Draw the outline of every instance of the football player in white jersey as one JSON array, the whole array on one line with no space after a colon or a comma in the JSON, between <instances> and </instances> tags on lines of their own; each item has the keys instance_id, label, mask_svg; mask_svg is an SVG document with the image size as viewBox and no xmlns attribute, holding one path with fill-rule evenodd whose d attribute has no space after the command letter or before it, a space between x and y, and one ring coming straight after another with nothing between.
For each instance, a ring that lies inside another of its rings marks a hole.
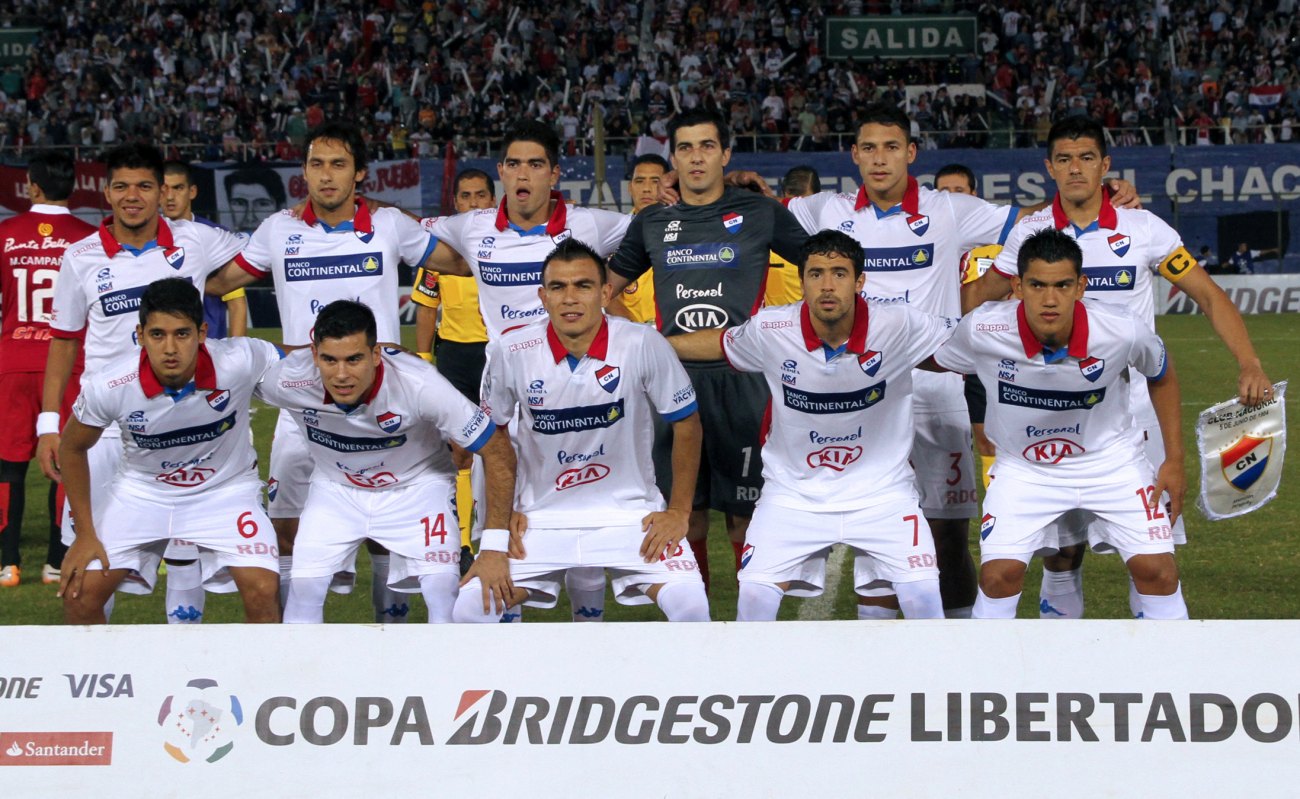
<instances>
[{"instance_id":1,"label":"football player in white jersey","mask_svg":"<svg viewBox=\"0 0 1300 799\"><path fill-rule=\"evenodd\" d=\"M200 291L188 279L170 278L153 282L140 294L137 333L144 352L129 351L109 360L85 377L73 416L63 431L59 455L67 496L75 517L75 538L64 561L60 589L68 624L105 623L104 605L115 590L151 589L164 548L174 535L193 542L198 546L204 585L215 591L231 591L230 581L242 594L247 622L279 621L277 554L273 529L261 506L261 487L249 431L249 407L254 387L280 353L268 342L240 337L207 341ZM124 452L105 501L94 506L88 453L109 426L120 429Z\"/></svg>"},{"instance_id":2,"label":"football player in white jersey","mask_svg":"<svg viewBox=\"0 0 1300 799\"><path fill-rule=\"evenodd\" d=\"M854 585L861 591L882 584L892 587L907 618L944 618L932 537L925 528L909 457L912 446L912 378L914 367L929 357L950 333L948 322L904 305L870 305L858 295L865 281L863 248L844 232L827 230L809 237L799 265L804 301L765 309L741 325L724 331L700 331L671 337L670 342L684 360L726 360L734 369L763 373L772 393L771 424L763 444L764 488L747 534L739 580L738 621L775 620L783 596L817 596L824 590L825 560L833 544L844 543L858 552Z\"/></svg>"},{"instance_id":3,"label":"football player in white jersey","mask_svg":"<svg viewBox=\"0 0 1300 799\"><path fill-rule=\"evenodd\" d=\"M1111 166L1101 125L1087 117L1070 117L1055 124L1049 133L1046 166L1059 191L1050 205L1022 219L1012 231L1001 254L983 277L963 289L963 304L968 309L1005 293L1015 272L1020 244L1039 229L1058 229L1075 239L1084 252L1084 272L1088 279L1087 296L1096 301L1125 308L1155 333L1154 282L1157 272L1197 302L1239 367L1237 390L1242 402L1253 405L1271 397L1271 383L1263 370L1238 309L1184 247L1178 233L1149 211L1116 208L1102 180ZM1043 618L1078 618L1083 615L1082 562L1087 533L1083 527L1063 525L1060 553L1045 558L1040 610ZM1147 457L1154 466L1164 459L1161 433L1143 381L1132 382L1134 412L1145 437ZM1174 529L1177 543L1186 539L1182 524ZM1134 612L1138 612L1135 589L1129 593Z\"/></svg>"},{"instance_id":4,"label":"football player in white jersey","mask_svg":"<svg viewBox=\"0 0 1300 799\"><path fill-rule=\"evenodd\" d=\"M452 441L484 458L487 488L487 524L505 530L514 485L515 455L507 439L481 409L471 403L430 365L413 355L378 344L375 315L362 303L338 299L322 309L313 328L311 350L297 350L267 372L256 396L287 410L303 434L315 466L303 513L284 618L287 623L321 623L325 596L335 573L352 571L356 552L366 538L382 544L391 554L388 584L393 590L423 594L431 623L450 621L460 576L460 538L455 516L455 470L447 443Z\"/></svg>"},{"instance_id":5,"label":"football player in white jersey","mask_svg":"<svg viewBox=\"0 0 1300 799\"><path fill-rule=\"evenodd\" d=\"M240 238L226 231L186 221L168 221L159 214L165 161L156 147L130 143L109 151L105 157L107 180L103 193L113 215L102 222L97 232L67 248L54 296L52 331L42 394L42 413L37 422L38 443L37 458L47 476L58 480L59 435L57 410L82 345L84 330L85 376L95 372L118 355L136 350L136 314L142 292L154 280L178 276L199 285L208 275L230 261L241 250ZM200 564L193 562L170 568L165 592L168 623L200 621L204 604ZM100 507L108 500L105 491L121 457L122 445L116 426L109 426L91 453L92 506ZM193 561L193 546L178 541L167 557ZM66 543L73 539L72 520L64 513L63 536Z\"/></svg>"},{"instance_id":6,"label":"football player in white jersey","mask_svg":"<svg viewBox=\"0 0 1300 799\"><path fill-rule=\"evenodd\" d=\"M697 565L685 540L699 458L701 434L694 389L668 343L650 327L603 314L613 294L600 253L574 238L562 242L542 265L540 296L549 317L491 340L482 400L499 425L515 424L512 435L519 453L519 488L510 533L484 531L481 550L456 603L455 618L461 622L496 622L504 608L489 606L485 588L480 602L479 577L498 584L507 572L512 583L509 604L555 605L564 573L575 566L609 569L616 598L621 604L657 603L670 621L708 621L708 603ZM647 457L656 412L674 427L672 495L666 507ZM505 558L508 545L515 559Z\"/></svg>"},{"instance_id":7,"label":"football player in white jersey","mask_svg":"<svg viewBox=\"0 0 1300 799\"><path fill-rule=\"evenodd\" d=\"M1088 536L1095 551L1118 550L1137 589L1141 616L1151 619L1186 619L1187 615L1173 553L1173 524L1181 514L1185 486L1178 383L1162 342L1143 320L1126 310L1085 296L1083 252L1069 235L1051 228L1032 233L1018 249L1017 275L1011 282L1016 300L988 303L967 316L932 359L940 367L980 377L990 397L985 426L998 454L982 517L980 591L974 611L975 618L1014 618L1028 561L1036 553L1053 551L1057 540L1053 524L1067 515L1092 524ZM1145 379L1164 440L1165 456L1157 471L1143 456L1142 433L1134 424L1129 381Z\"/></svg>"}]
</instances>

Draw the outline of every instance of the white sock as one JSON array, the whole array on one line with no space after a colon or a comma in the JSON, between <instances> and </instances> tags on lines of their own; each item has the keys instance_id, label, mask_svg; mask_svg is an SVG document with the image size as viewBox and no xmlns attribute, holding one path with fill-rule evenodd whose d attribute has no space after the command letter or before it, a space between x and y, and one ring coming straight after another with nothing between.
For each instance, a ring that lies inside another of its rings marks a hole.
<instances>
[{"instance_id":1,"label":"white sock","mask_svg":"<svg viewBox=\"0 0 1300 799\"><path fill-rule=\"evenodd\" d=\"M283 615L283 624L301 624L305 623L318 624L323 623L323 607L332 576L321 577L300 577L291 579L286 605Z\"/></svg>"},{"instance_id":2,"label":"white sock","mask_svg":"<svg viewBox=\"0 0 1300 799\"><path fill-rule=\"evenodd\" d=\"M428 623L452 623L453 607L456 601L459 578L459 573L441 573L435 574L421 575L419 579L421 592L428 608Z\"/></svg>"},{"instance_id":3,"label":"white sock","mask_svg":"<svg viewBox=\"0 0 1300 799\"><path fill-rule=\"evenodd\" d=\"M1052 571L1047 569L1043 570L1039 609L1039 619L1083 619L1084 603L1082 584L1082 568L1065 571Z\"/></svg>"},{"instance_id":4,"label":"white sock","mask_svg":"<svg viewBox=\"0 0 1300 799\"><path fill-rule=\"evenodd\" d=\"M944 617L950 619L968 619L972 618L973 605L955 608L944 608Z\"/></svg>"},{"instance_id":5,"label":"white sock","mask_svg":"<svg viewBox=\"0 0 1300 799\"><path fill-rule=\"evenodd\" d=\"M869 605L857 604L857 618L860 620L893 620L898 618L900 610L898 609L875 605Z\"/></svg>"},{"instance_id":6,"label":"white sock","mask_svg":"<svg viewBox=\"0 0 1300 799\"><path fill-rule=\"evenodd\" d=\"M1181 589L1181 583L1179 583L1174 592L1166 596L1139 594L1142 611L1142 618L1149 620L1188 620L1189 615Z\"/></svg>"},{"instance_id":7,"label":"white sock","mask_svg":"<svg viewBox=\"0 0 1300 799\"><path fill-rule=\"evenodd\" d=\"M490 609L488 613L483 613L482 584L478 578L474 578L460 588L453 607L453 623L499 623L502 619L502 613L498 610L495 601L490 603Z\"/></svg>"},{"instance_id":8,"label":"white sock","mask_svg":"<svg viewBox=\"0 0 1300 799\"><path fill-rule=\"evenodd\" d=\"M657 603L670 622L705 622L710 621L708 598L701 580L692 582L678 582L662 584L656 598Z\"/></svg>"},{"instance_id":9,"label":"white sock","mask_svg":"<svg viewBox=\"0 0 1300 799\"><path fill-rule=\"evenodd\" d=\"M165 598L166 617L169 624L193 624L201 622L205 604L205 593L202 587L202 578L201 567L198 560L187 564L167 563Z\"/></svg>"},{"instance_id":10,"label":"white sock","mask_svg":"<svg viewBox=\"0 0 1300 799\"><path fill-rule=\"evenodd\" d=\"M739 583L737 611L737 621L772 621L776 619L784 593L778 586L770 583L743 581Z\"/></svg>"},{"instance_id":11,"label":"white sock","mask_svg":"<svg viewBox=\"0 0 1300 799\"><path fill-rule=\"evenodd\" d=\"M972 619L1015 619L1018 605L1021 594L1019 593L1009 597L996 599L987 597L980 588L972 613Z\"/></svg>"},{"instance_id":12,"label":"white sock","mask_svg":"<svg viewBox=\"0 0 1300 799\"><path fill-rule=\"evenodd\" d=\"M1139 593L1135 584L1130 575L1129 580L1129 605L1133 618L1138 619L1144 618L1142 604L1141 594Z\"/></svg>"},{"instance_id":13,"label":"white sock","mask_svg":"<svg viewBox=\"0 0 1300 799\"><path fill-rule=\"evenodd\" d=\"M105 623L108 623L111 619L115 603L116 592L115 592L109 596L104 606Z\"/></svg>"},{"instance_id":14,"label":"white sock","mask_svg":"<svg viewBox=\"0 0 1300 799\"><path fill-rule=\"evenodd\" d=\"M291 582L292 559L292 555L283 555L279 557L280 586L279 590L282 613L287 603L288 595Z\"/></svg>"},{"instance_id":15,"label":"white sock","mask_svg":"<svg viewBox=\"0 0 1300 799\"><path fill-rule=\"evenodd\" d=\"M372 572L372 603L376 623L404 623L409 613L409 605L405 594L391 589L387 586L390 562L390 554L371 554Z\"/></svg>"},{"instance_id":16,"label":"white sock","mask_svg":"<svg viewBox=\"0 0 1300 799\"><path fill-rule=\"evenodd\" d=\"M602 622L604 617L605 591L606 583L604 569L599 567L584 567L567 569L565 576L565 586L570 599L573 622Z\"/></svg>"},{"instance_id":17,"label":"white sock","mask_svg":"<svg viewBox=\"0 0 1300 799\"><path fill-rule=\"evenodd\" d=\"M938 578L894 583L894 587L903 616L907 619L942 619L944 616Z\"/></svg>"}]
</instances>

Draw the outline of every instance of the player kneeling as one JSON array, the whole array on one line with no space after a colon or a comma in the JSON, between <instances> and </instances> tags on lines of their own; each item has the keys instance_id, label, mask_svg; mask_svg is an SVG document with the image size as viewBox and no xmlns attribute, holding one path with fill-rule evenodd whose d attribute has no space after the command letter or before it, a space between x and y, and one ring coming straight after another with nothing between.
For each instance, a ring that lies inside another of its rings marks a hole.
<instances>
[{"instance_id":1,"label":"player kneeling","mask_svg":"<svg viewBox=\"0 0 1300 799\"><path fill-rule=\"evenodd\" d=\"M901 305L868 305L859 295L865 283L863 247L843 232L824 230L807 239L799 265L804 302L764 309L747 322L724 331L700 331L671 337L672 345L685 360L715 360L725 357L734 370L763 373L772 393L771 425L762 448L764 488L746 538L739 575L738 621L775 620L783 595L810 597L823 593L826 558L833 544L844 544L856 550L855 587L860 592L892 585L906 618L943 618L933 539L920 509L914 473L908 460L912 445L912 369L931 355L950 332L944 320Z\"/></svg>"},{"instance_id":2,"label":"player kneeling","mask_svg":"<svg viewBox=\"0 0 1300 799\"><path fill-rule=\"evenodd\" d=\"M447 441L483 456L486 474L488 522L504 526L514 487L515 458L510 446L486 414L463 397L440 373L415 355L378 346L375 315L362 303L340 299L325 306L315 320L311 348L295 351L267 372L256 396L287 411L305 435L314 468L295 544L290 586L284 615L286 623L322 623L326 593L336 572L354 572L357 548L369 538L391 552L388 586L393 590L424 595L431 623L449 622L457 590L461 547L455 507L455 471Z\"/></svg>"},{"instance_id":3,"label":"player kneeling","mask_svg":"<svg viewBox=\"0 0 1300 799\"><path fill-rule=\"evenodd\" d=\"M496 622L506 607L523 602L538 607L554 607L567 569L584 566L609 569L617 602L630 605L657 602L670 621L708 621L708 602L694 556L684 542L699 461L701 433L693 387L670 347L656 330L602 313L612 296L603 261L589 246L568 238L543 262L539 294L549 318L508 332L489 343L483 402L499 425L519 419L513 435L519 454L519 492L511 529L485 529L479 552L455 605L457 622ZM655 411L673 426L673 489L666 510L650 460ZM507 539L514 559L506 561Z\"/></svg>"},{"instance_id":4,"label":"player kneeling","mask_svg":"<svg viewBox=\"0 0 1300 799\"><path fill-rule=\"evenodd\" d=\"M1072 238L1052 228L1027 237L1017 256L1018 277L1011 277L1015 300L985 304L963 319L954 336L937 351L933 360L944 369L977 375L989 394L986 429L998 452L982 518L980 591L973 615L979 618L1014 618L1028 561L1037 552L1055 552L1058 542L1048 526L1069 513L1084 524L1094 519L1104 523L1089 525L1089 543L1095 551L1119 551L1138 590L1142 616L1152 619L1187 619L1174 557L1171 525L1180 515L1185 486L1178 383L1162 342L1139 318L1086 298L1081 249ZM1128 382L1146 378L1165 447L1165 460L1154 473L1144 454L1142 434L1133 419ZM1163 509L1158 500L1167 490L1171 504Z\"/></svg>"},{"instance_id":5,"label":"player kneeling","mask_svg":"<svg viewBox=\"0 0 1300 799\"><path fill-rule=\"evenodd\" d=\"M198 544L204 588L216 592L240 591L248 622L278 622L278 554L275 535L260 502L261 487L249 430L249 401L264 372L280 359L278 349L266 342L242 337L207 342L201 295L189 281L173 278L152 282L141 295L137 336L144 349L109 361L98 373L86 376L60 445L63 480L74 521L75 539L63 563L60 588L67 623L105 623L104 605L118 587L133 593L150 593L156 578L158 563L169 541L178 537ZM103 507L92 507L88 455L105 428L120 425L125 453Z\"/></svg>"}]
</instances>

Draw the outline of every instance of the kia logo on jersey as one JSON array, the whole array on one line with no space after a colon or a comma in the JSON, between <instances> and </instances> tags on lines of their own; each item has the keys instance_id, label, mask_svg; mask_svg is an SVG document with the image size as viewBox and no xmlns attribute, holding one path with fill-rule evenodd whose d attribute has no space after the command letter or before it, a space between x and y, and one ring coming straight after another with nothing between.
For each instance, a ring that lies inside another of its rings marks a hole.
<instances>
[{"instance_id":1,"label":"kia logo on jersey","mask_svg":"<svg viewBox=\"0 0 1300 799\"><path fill-rule=\"evenodd\" d=\"M741 231L743 221L743 215L732 212L723 215L722 220L725 229L731 234L735 234Z\"/></svg>"},{"instance_id":2,"label":"kia logo on jersey","mask_svg":"<svg viewBox=\"0 0 1300 799\"><path fill-rule=\"evenodd\" d=\"M580 467L563 471L556 477L556 490L561 491L578 486L598 481L609 475L611 471L610 467L599 463L591 463Z\"/></svg>"},{"instance_id":3,"label":"kia logo on jersey","mask_svg":"<svg viewBox=\"0 0 1300 799\"><path fill-rule=\"evenodd\" d=\"M859 364L863 372L872 377L876 376L882 364L883 358L882 352L874 351L868 351L858 357Z\"/></svg>"},{"instance_id":4,"label":"kia logo on jersey","mask_svg":"<svg viewBox=\"0 0 1300 799\"><path fill-rule=\"evenodd\" d=\"M1082 375L1090 382L1096 382L1102 375L1104 368L1104 360L1093 357L1088 357L1080 361L1079 365Z\"/></svg>"},{"instance_id":5,"label":"kia logo on jersey","mask_svg":"<svg viewBox=\"0 0 1300 799\"><path fill-rule=\"evenodd\" d=\"M1111 250L1117 255L1122 257L1128 252L1131 242L1131 237L1125 234L1117 233L1108 237L1108 244Z\"/></svg>"},{"instance_id":6,"label":"kia logo on jersey","mask_svg":"<svg viewBox=\"0 0 1300 799\"><path fill-rule=\"evenodd\" d=\"M174 269L178 270L183 266L185 254L183 247L178 247L165 251L164 256L168 264Z\"/></svg>"},{"instance_id":7,"label":"kia logo on jersey","mask_svg":"<svg viewBox=\"0 0 1300 799\"><path fill-rule=\"evenodd\" d=\"M222 411L226 408L231 396L230 390L218 390L208 394L207 399L208 404L216 411Z\"/></svg>"},{"instance_id":8,"label":"kia logo on jersey","mask_svg":"<svg viewBox=\"0 0 1300 799\"><path fill-rule=\"evenodd\" d=\"M391 412L385 412L377 416L376 420L381 429L386 432L391 433L395 431L401 426L402 420L402 416Z\"/></svg>"},{"instance_id":9,"label":"kia logo on jersey","mask_svg":"<svg viewBox=\"0 0 1300 799\"><path fill-rule=\"evenodd\" d=\"M606 365L596 370L595 375L598 385L609 393L613 393L616 389L620 380L620 371L619 367Z\"/></svg>"},{"instance_id":10,"label":"kia logo on jersey","mask_svg":"<svg viewBox=\"0 0 1300 799\"><path fill-rule=\"evenodd\" d=\"M924 235L928 229L930 221L927 215L916 214L908 217L907 222L909 229L918 236Z\"/></svg>"}]
</instances>

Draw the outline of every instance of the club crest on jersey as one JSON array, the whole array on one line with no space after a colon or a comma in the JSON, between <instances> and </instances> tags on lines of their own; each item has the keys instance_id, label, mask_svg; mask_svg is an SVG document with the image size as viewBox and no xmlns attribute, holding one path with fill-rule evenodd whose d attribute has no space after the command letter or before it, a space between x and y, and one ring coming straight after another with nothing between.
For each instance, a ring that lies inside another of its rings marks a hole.
<instances>
[{"instance_id":1,"label":"club crest on jersey","mask_svg":"<svg viewBox=\"0 0 1300 799\"><path fill-rule=\"evenodd\" d=\"M616 389L620 381L620 377L621 373L619 367L606 365L596 370L595 375L598 385L609 393L613 393Z\"/></svg>"},{"instance_id":2,"label":"club crest on jersey","mask_svg":"<svg viewBox=\"0 0 1300 799\"><path fill-rule=\"evenodd\" d=\"M551 237L553 242L557 245L572 237L572 233L571 230L566 228L566 229Z\"/></svg>"},{"instance_id":3,"label":"club crest on jersey","mask_svg":"<svg viewBox=\"0 0 1300 799\"><path fill-rule=\"evenodd\" d=\"M1273 437L1262 437L1247 434L1220 453L1221 466L1225 477L1232 486L1241 491L1249 490L1265 473L1271 453Z\"/></svg>"},{"instance_id":4,"label":"club crest on jersey","mask_svg":"<svg viewBox=\"0 0 1300 799\"><path fill-rule=\"evenodd\" d=\"M183 265L185 256L184 247L177 247L164 251L164 257L167 263L174 269L179 270Z\"/></svg>"},{"instance_id":5,"label":"club crest on jersey","mask_svg":"<svg viewBox=\"0 0 1300 799\"><path fill-rule=\"evenodd\" d=\"M872 377L876 376L883 362L883 356L881 352L877 351L868 351L858 357L858 362L863 372Z\"/></svg>"},{"instance_id":6,"label":"club crest on jersey","mask_svg":"<svg viewBox=\"0 0 1300 799\"><path fill-rule=\"evenodd\" d=\"M376 421L382 430L389 433L395 432L402 425L402 416L391 412L386 412L376 416Z\"/></svg>"},{"instance_id":7,"label":"club crest on jersey","mask_svg":"<svg viewBox=\"0 0 1300 799\"><path fill-rule=\"evenodd\" d=\"M207 399L208 404L216 411L223 411L228 404L232 393L228 390L218 390L208 394Z\"/></svg>"},{"instance_id":8,"label":"club crest on jersey","mask_svg":"<svg viewBox=\"0 0 1300 799\"><path fill-rule=\"evenodd\" d=\"M736 234L742 229L743 221L743 215L730 212L723 215L722 220L725 229L731 234Z\"/></svg>"},{"instance_id":9,"label":"club crest on jersey","mask_svg":"<svg viewBox=\"0 0 1300 799\"><path fill-rule=\"evenodd\" d=\"M992 532L995 526L996 518L990 514L985 514L981 519L980 536L981 540L985 540Z\"/></svg>"},{"instance_id":10,"label":"club crest on jersey","mask_svg":"<svg viewBox=\"0 0 1300 799\"><path fill-rule=\"evenodd\" d=\"M272 478L268 480L266 488L268 500L274 501L278 492L278 479Z\"/></svg>"},{"instance_id":11,"label":"club crest on jersey","mask_svg":"<svg viewBox=\"0 0 1300 799\"><path fill-rule=\"evenodd\" d=\"M374 238L374 230L372 229L368 231L354 230L355 234L360 241L364 243L368 243Z\"/></svg>"},{"instance_id":12,"label":"club crest on jersey","mask_svg":"<svg viewBox=\"0 0 1300 799\"><path fill-rule=\"evenodd\" d=\"M907 222L909 229L918 236L922 236L927 232L930 222L928 215L915 214L908 217Z\"/></svg>"},{"instance_id":13,"label":"club crest on jersey","mask_svg":"<svg viewBox=\"0 0 1300 799\"><path fill-rule=\"evenodd\" d=\"M1104 360L1093 357L1087 357L1079 362L1079 366L1083 377L1090 382L1096 382L1102 375L1104 368Z\"/></svg>"},{"instance_id":14,"label":"club crest on jersey","mask_svg":"<svg viewBox=\"0 0 1300 799\"><path fill-rule=\"evenodd\" d=\"M1125 234L1117 233L1108 237L1108 244L1111 250L1117 255L1122 257L1128 252L1131 244L1131 237Z\"/></svg>"},{"instance_id":15,"label":"club crest on jersey","mask_svg":"<svg viewBox=\"0 0 1300 799\"><path fill-rule=\"evenodd\" d=\"M752 558L754 550L754 546L751 544L745 544L742 550L741 559L741 569L743 570L748 564Z\"/></svg>"}]
</instances>

